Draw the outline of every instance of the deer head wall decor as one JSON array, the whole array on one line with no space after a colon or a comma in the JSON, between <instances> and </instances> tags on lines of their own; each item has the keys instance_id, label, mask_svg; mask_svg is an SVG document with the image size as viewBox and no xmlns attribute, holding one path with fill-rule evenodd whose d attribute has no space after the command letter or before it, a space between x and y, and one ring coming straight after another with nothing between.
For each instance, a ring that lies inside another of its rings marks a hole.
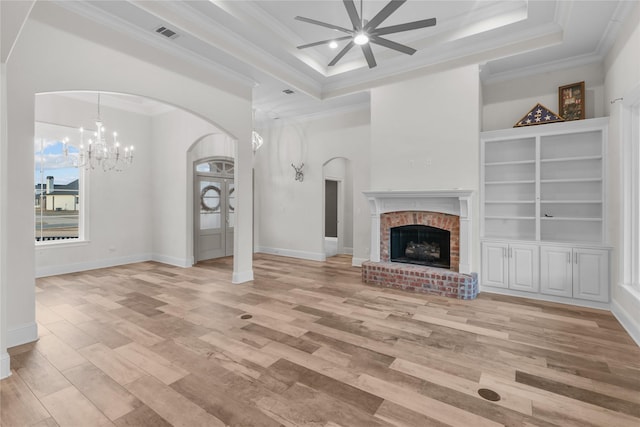
<instances>
[{"instance_id":1,"label":"deer head wall decor","mask_svg":"<svg viewBox=\"0 0 640 427\"><path fill-rule=\"evenodd\" d=\"M304 163L301 163L300 166L296 167L292 162L291 166L294 168L295 172L295 180L298 181L303 182L304 178L304 174L303 174L302 170L304 166Z\"/></svg>"}]
</instances>

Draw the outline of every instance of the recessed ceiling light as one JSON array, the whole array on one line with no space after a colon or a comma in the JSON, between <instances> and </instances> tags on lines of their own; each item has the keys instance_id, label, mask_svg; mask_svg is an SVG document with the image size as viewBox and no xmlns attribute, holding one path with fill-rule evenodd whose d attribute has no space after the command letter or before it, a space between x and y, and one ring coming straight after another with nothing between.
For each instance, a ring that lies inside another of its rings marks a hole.
<instances>
[{"instance_id":1,"label":"recessed ceiling light","mask_svg":"<svg viewBox=\"0 0 640 427\"><path fill-rule=\"evenodd\" d=\"M353 42L357 45L363 45L368 43L369 41L369 37L364 32L360 32L354 37Z\"/></svg>"},{"instance_id":2,"label":"recessed ceiling light","mask_svg":"<svg viewBox=\"0 0 640 427\"><path fill-rule=\"evenodd\" d=\"M338 47L338 43L336 41L332 41L329 43L329 47L332 49L336 49Z\"/></svg>"}]
</instances>

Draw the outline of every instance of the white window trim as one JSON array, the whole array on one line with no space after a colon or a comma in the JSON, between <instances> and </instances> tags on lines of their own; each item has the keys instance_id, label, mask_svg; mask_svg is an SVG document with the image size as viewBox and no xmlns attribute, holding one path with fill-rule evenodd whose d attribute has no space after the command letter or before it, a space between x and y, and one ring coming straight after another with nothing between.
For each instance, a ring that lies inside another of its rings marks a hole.
<instances>
[{"instance_id":1,"label":"white window trim","mask_svg":"<svg viewBox=\"0 0 640 427\"><path fill-rule=\"evenodd\" d=\"M621 230L622 252L621 256L622 268L622 283L640 291L640 85L622 99L621 108L621 138L622 146L620 151L621 159L622 207L622 226Z\"/></svg>"}]
</instances>

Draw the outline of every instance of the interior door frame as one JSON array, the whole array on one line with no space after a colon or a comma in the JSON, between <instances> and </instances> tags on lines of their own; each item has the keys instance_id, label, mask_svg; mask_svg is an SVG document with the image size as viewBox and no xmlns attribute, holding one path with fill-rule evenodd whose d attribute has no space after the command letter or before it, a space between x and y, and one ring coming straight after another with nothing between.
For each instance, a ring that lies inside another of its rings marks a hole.
<instances>
[{"instance_id":1,"label":"interior door frame","mask_svg":"<svg viewBox=\"0 0 640 427\"><path fill-rule=\"evenodd\" d=\"M337 250L338 254L344 254L344 180L345 179L333 176L325 175L323 181L323 204L322 208L323 216L323 243L326 233L324 225L326 220L326 181L332 181L337 182ZM324 248L324 252L326 253L326 248Z\"/></svg>"},{"instance_id":2,"label":"interior door frame","mask_svg":"<svg viewBox=\"0 0 640 427\"><path fill-rule=\"evenodd\" d=\"M223 182L224 187L228 187L228 179L235 183L234 173L227 175L214 172L198 171L198 165L205 163L218 162L224 162L233 164L234 169L236 167L235 158L224 156L212 156L194 160L192 168L192 184L194 197L193 204L193 254L195 263L199 262L200 254L199 246L200 244L200 201L199 176L218 179ZM228 231L226 224L226 211L227 199L223 204L221 199L221 202L225 207L224 211L221 210L221 220L225 225L223 233L223 237L225 241L225 252L228 252L226 243ZM231 256L234 254L231 250ZM235 233L235 227L233 229ZM233 244L233 238L231 243Z\"/></svg>"}]
</instances>

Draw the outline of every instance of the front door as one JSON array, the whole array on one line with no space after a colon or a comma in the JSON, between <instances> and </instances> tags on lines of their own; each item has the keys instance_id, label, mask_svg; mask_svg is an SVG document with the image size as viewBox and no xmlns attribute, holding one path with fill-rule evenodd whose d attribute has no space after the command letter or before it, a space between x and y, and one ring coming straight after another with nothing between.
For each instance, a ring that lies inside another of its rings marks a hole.
<instances>
[{"instance_id":1,"label":"front door","mask_svg":"<svg viewBox=\"0 0 640 427\"><path fill-rule=\"evenodd\" d=\"M233 163L229 174L223 166L221 170L216 167L213 173L206 173L196 172L195 181L195 213L194 224L196 229L195 242L195 261L199 261L233 255L233 236L235 221L235 190L232 172Z\"/></svg>"}]
</instances>

